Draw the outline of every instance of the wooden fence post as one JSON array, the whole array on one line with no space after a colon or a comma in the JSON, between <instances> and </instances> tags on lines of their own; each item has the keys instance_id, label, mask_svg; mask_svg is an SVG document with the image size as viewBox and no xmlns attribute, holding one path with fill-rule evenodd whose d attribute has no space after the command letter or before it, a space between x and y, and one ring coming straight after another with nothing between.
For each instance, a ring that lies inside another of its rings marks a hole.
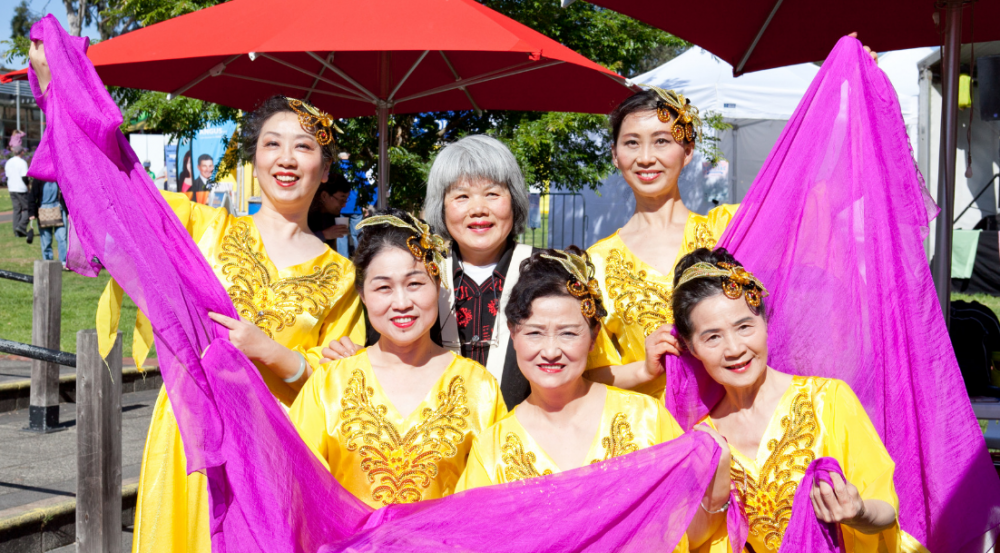
<instances>
[{"instance_id":1,"label":"wooden fence post","mask_svg":"<svg viewBox=\"0 0 1000 553\"><path fill-rule=\"evenodd\" d=\"M34 265L32 339L32 344L54 350L60 350L62 270L62 264L58 261L35 260ZM58 430L59 418L59 364L37 360L33 360L31 371L29 415L29 423L28 430L40 432L50 432Z\"/></svg>"},{"instance_id":2,"label":"wooden fence post","mask_svg":"<svg viewBox=\"0 0 1000 553\"><path fill-rule=\"evenodd\" d=\"M122 553L121 440L122 350L122 333L118 332L115 345L106 361L100 357L96 330L82 330L77 333L77 375L76 394L78 443L77 448L78 464L76 523L77 553Z\"/></svg>"}]
</instances>

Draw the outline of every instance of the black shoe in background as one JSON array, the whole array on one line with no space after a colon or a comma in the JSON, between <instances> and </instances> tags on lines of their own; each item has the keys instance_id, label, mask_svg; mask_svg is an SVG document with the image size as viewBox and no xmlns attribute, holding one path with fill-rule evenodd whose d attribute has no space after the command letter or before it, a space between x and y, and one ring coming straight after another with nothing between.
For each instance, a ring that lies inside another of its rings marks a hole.
<instances>
[{"instance_id":1,"label":"black shoe in background","mask_svg":"<svg viewBox=\"0 0 1000 553\"><path fill-rule=\"evenodd\" d=\"M26 240L27 244L32 244L33 242L34 237L35 233L33 228L29 228L27 234Z\"/></svg>"}]
</instances>

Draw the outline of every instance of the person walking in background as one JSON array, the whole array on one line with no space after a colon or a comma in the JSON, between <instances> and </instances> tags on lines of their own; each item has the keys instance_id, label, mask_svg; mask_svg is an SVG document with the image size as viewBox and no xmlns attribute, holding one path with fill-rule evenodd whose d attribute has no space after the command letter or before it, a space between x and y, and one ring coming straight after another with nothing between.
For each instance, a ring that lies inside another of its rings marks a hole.
<instances>
[{"instance_id":1,"label":"person walking in background","mask_svg":"<svg viewBox=\"0 0 1000 553\"><path fill-rule=\"evenodd\" d=\"M154 173L151 169L151 162L147 160L142 162L143 167L150 179L155 181L156 178Z\"/></svg>"},{"instance_id":2,"label":"person walking in background","mask_svg":"<svg viewBox=\"0 0 1000 553\"><path fill-rule=\"evenodd\" d=\"M54 259L52 245L53 237L57 240L58 256L64 270L66 269L67 249L67 236L66 225L68 216L64 200L56 182L46 182L33 179L31 190L31 209L30 218L37 221L41 238L41 247L43 259L48 260Z\"/></svg>"},{"instance_id":3,"label":"person walking in background","mask_svg":"<svg viewBox=\"0 0 1000 553\"><path fill-rule=\"evenodd\" d=\"M321 185L313 199L308 218L308 225L311 231L333 249L345 257L349 257L347 239L349 232L347 216L342 216L342 212L352 188L339 169L333 168L330 173L329 179Z\"/></svg>"},{"instance_id":4,"label":"person walking in background","mask_svg":"<svg viewBox=\"0 0 1000 553\"><path fill-rule=\"evenodd\" d=\"M24 149L21 142L26 133L18 130L13 133L9 143L9 147L13 155L5 164L4 170L6 175L8 188L13 205L13 229L16 237L23 237L27 236L30 213L30 201L27 181L28 163L23 159Z\"/></svg>"}]
</instances>

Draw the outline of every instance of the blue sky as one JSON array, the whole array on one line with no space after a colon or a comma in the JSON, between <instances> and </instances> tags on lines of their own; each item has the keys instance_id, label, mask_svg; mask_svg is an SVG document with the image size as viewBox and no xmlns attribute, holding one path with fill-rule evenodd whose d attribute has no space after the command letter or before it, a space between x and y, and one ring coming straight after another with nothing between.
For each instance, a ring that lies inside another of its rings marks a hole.
<instances>
[{"instance_id":1,"label":"blue sky","mask_svg":"<svg viewBox=\"0 0 1000 553\"><path fill-rule=\"evenodd\" d=\"M43 14L52 12L65 28L67 25L66 10L62 0L29 0L30 6L33 11ZM13 16L15 7L20 4L20 0L0 0L0 40L9 40L11 36L10 20ZM95 39L100 37L95 25L84 28L82 34ZM25 64L13 63L11 69L18 69L27 65Z\"/></svg>"}]
</instances>

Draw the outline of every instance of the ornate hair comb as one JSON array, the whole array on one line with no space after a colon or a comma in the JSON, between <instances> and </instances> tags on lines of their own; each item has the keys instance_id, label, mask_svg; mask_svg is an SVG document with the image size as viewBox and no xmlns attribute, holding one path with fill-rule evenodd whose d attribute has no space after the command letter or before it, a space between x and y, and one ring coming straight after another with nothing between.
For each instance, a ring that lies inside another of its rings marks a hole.
<instances>
[{"instance_id":1,"label":"ornate hair comb","mask_svg":"<svg viewBox=\"0 0 1000 553\"><path fill-rule=\"evenodd\" d=\"M669 123L673 117L674 122L671 128L671 133L677 142L694 141L700 133L702 124L698 108L692 105L689 99L673 90L664 90L658 87L649 85L640 85L656 92L660 99L657 104L657 115L660 122Z\"/></svg>"},{"instance_id":2,"label":"ornate hair comb","mask_svg":"<svg viewBox=\"0 0 1000 553\"><path fill-rule=\"evenodd\" d=\"M717 265L705 262L701 262L693 265L684 271L677 285L678 287L689 281L700 278L720 277L724 279L722 287L724 294L729 298L734 300L744 296L748 305L755 309L760 307L762 299L769 294L761 281L743 267L724 262Z\"/></svg>"},{"instance_id":3,"label":"ornate hair comb","mask_svg":"<svg viewBox=\"0 0 1000 553\"><path fill-rule=\"evenodd\" d=\"M581 303L581 310L586 318L596 318L598 309L602 304L602 296L598 282L594 277L594 268L585 252L582 256L559 250L555 250L555 255L545 254L540 254L541 257L556 261L562 265L572 277L567 283L567 288L570 294L580 299Z\"/></svg>"},{"instance_id":4,"label":"ornate hair comb","mask_svg":"<svg viewBox=\"0 0 1000 553\"><path fill-rule=\"evenodd\" d=\"M377 215L363 220L356 225L357 229L379 225L389 225L410 230L416 235L407 238L407 247L417 260L423 261L428 272L432 276L437 278L440 274L440 268L444 265L445 257L450 253L447 244L443 238L431 232L429 226L411 215L407 214L410 222L405 221L399 217L392 215ZM428 251L431 255L431 260L426 259Z\"/></svg>"},{"instance_id":5,"label":"ornate hair comb","mask_svg":"<svg viewBox=\"0 0 1000 553\"><path fill-rule=\"evenodd\" d=\"M312 134L320 145L325 146L331 143L333 139L330 129L336 130L339 133L344 132L334 124L332 116L325 112L307 103L300 100L286 97L289 106L298 116L299 122L303 129Z\"/></svg>"}]
</instances>

